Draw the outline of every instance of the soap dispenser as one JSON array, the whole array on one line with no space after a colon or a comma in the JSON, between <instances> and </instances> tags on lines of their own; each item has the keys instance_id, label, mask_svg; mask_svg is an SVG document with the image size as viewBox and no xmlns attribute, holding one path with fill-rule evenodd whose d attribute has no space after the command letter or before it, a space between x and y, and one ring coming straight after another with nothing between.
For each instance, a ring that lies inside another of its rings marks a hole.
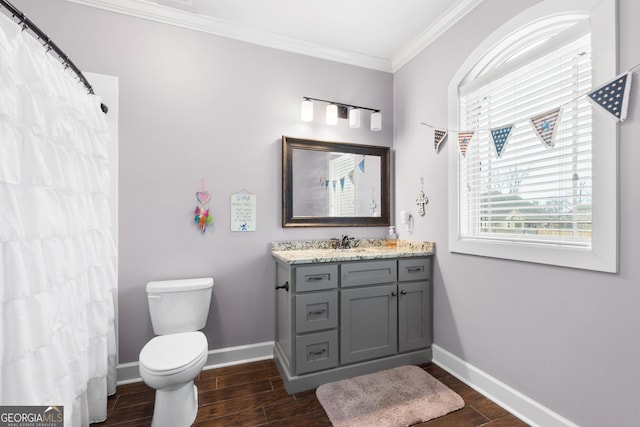
<instances>
[{"instance_id":1,"label":"soap dispenser","mask_svg":"<svg viewBox=\"0 0 640 427\"><path fill-rule=\"evenodd\" d=\"M386 239L387 241L387 247L392 248L398 247L397 246L397 241L398 237L395 231L395 226L390 226L388 232Z\"/></svg>"}]
</instances>

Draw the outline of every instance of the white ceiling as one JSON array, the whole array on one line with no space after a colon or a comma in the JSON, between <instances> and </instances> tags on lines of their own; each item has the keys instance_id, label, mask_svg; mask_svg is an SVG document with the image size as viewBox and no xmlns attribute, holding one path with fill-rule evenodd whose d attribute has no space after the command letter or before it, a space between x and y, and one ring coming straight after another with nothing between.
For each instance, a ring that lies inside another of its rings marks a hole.
<instances>
[{"instance_id":1,"label":"white ceiling","mask_svg":"<svg viewBox=\"0 0 640 427\"><path fill-rule=\"evenodd\" d=\"M237 39L303 54L389 72L396 71L453 24L483 0L67 0L77 3Z\"/></svg>"}]
</instances>

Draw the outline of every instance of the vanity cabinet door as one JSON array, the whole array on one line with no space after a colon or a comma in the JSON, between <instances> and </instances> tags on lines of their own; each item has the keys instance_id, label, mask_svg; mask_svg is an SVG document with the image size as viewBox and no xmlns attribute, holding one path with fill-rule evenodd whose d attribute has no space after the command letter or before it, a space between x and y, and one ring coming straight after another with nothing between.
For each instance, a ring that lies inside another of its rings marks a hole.
<instances>
[{"instance_id":1,"label":"vanity cabinet door","mask_svg":"<svg viewBox=\"0 0 640 427\"><path fill-rule=\"evenodd\" d=\"M340 327L340 363L343 364L362 361L391 355L397 352L397 304L398 296L396 284L373 286L341 290Z\"/></svg>"},{"instance_id":2,"label":"vanity cabinet door","mask_svg":"<svg viewBox=\"0 0 640 427\"><path fill-rule=\"evenodd\" d=\"M399 352L403 352L413 350L430 347L432 341L431 336L431 305L430 282L425 280L420 282L400 283L398 286L399 293L398 298L398 342Z\"/></svg>"}]
</instances>

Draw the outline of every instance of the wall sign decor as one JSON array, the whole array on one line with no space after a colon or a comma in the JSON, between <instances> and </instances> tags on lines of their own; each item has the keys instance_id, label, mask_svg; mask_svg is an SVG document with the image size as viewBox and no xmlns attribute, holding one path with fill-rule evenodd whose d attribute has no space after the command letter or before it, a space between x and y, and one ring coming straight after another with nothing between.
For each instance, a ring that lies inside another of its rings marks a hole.
<instances>
[{"instance_id":1,"label":"wall sign decor","mask_svg":"<svg viewBox=\"0 0 640 427\"><path fill-rule=\"evenodd\" d=\"M256 195L250 193L245 190L241 190L240 192L236 193L231 196L231 231L238 232L256 231Z\"/></svg>"}]
</instances>

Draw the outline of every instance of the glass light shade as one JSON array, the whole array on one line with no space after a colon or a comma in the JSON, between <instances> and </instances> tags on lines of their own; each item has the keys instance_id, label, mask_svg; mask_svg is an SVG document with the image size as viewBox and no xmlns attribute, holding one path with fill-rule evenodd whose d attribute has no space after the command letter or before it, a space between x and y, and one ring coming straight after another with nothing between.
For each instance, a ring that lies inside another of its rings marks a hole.
<instances>
[{"instance_id":1,"label":"glass light shade","mask_svg":"<svg viewBox=\"0 0 640 427\"><path fill-rule=\"evenodd\" d=\"M309 100L303 100L301 104L301 120L307 122L309 122L313 120L313 102Z\"/></svg>"},{"instance_id":2,"label":"glass light shade","mask_svg":"<svg viewBox=\"0 0 640 427\"><path fill-rule=\"evenodd\" d=\"M377 111L378 112L373 112L370 117L370 130L373 131L380 131L382 128L382 119L381 112Z\"/></svg>"},{"instance_id":3,"label":"glass light shade","mask_svg":"<svg viewBox=\"0 0 640 427\"><path fill-rule=\"evenodd\" d=\"M337 105L333 104L329 104L326 108L326 123L329 125L336 125L338 120L338 109Z\"/></svg>"},{"instance_id":4,"label":"glass light shade","mask_svg":"<svg viewBox=\"0 0 640 427\"><path fill-rule=\"evenodd\" d=\"M353 108L349 110L349 127L352 128L358 128L360 127L361 117L361 110L356 108Z\"/></svg>"}]
</instances>

